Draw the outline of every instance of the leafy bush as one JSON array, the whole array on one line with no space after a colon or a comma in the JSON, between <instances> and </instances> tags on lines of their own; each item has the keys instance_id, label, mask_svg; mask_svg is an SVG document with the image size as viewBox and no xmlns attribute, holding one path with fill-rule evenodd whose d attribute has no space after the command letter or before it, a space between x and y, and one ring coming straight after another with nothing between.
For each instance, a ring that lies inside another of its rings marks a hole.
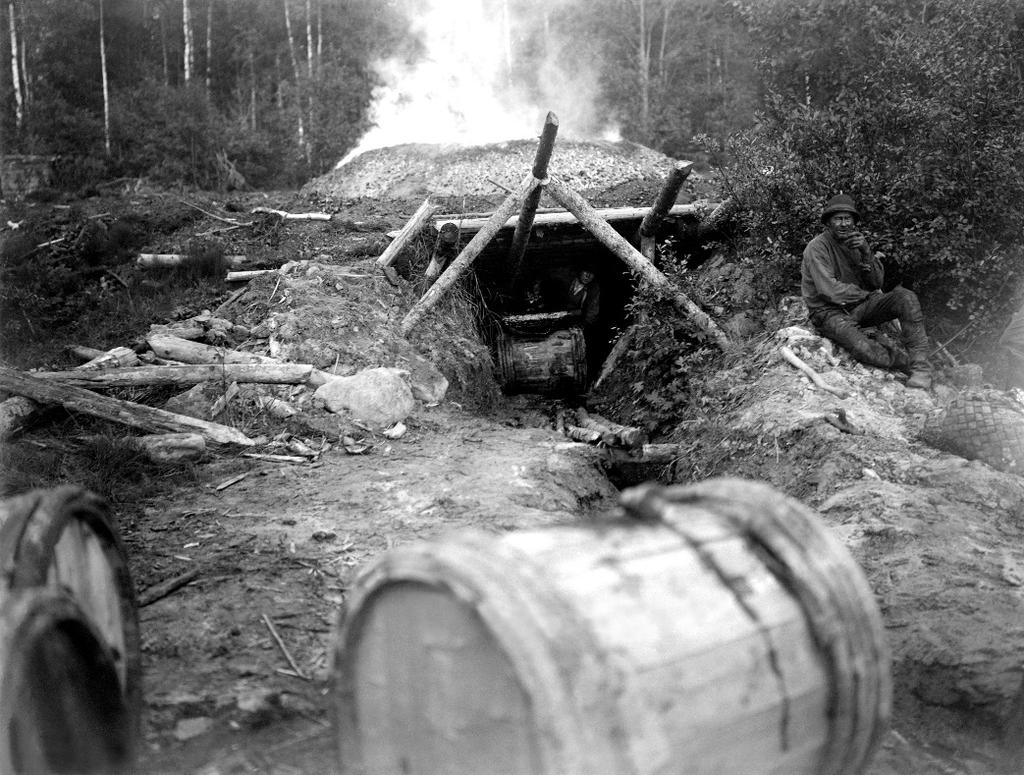
<instances>
[{"instance_id":1,"label":"leafy bush","mask_svg":"<svg viewBox=\"0 0 1024 775\"><path fill-rule=\"evenodd\" d=\"M726 187L745 206L746 249L794 280L804 244L820 227L818 216L823 201L839 191L858 200L872 247L886 254L893 271L906 277L930 307L943 306L964 318L1002 307L1024 275L1020 238L1024 228L1024 91L1019 74L1024 57L1021 17L1013 14L1013 4L999 0L959 3L948 0L918 4L845 0L834 5L791 1L740 4L764 42L759 67L769 92L758 125L719 147L705 138L710 150L727 153L735 162L726 172Z\"/></svg>"}]
</instances>

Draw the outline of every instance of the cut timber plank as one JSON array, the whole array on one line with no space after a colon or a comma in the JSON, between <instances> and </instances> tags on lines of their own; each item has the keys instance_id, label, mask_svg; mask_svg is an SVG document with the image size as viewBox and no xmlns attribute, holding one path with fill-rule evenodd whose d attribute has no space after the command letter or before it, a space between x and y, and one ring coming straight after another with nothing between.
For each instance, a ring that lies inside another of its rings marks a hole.
<instances>
[{"instance_id":1,"label":"cut timber plank","mask_svg":"<svg viewBox=\"0 0 1024 775\"><path fill-rule=\"evenodd\" d=\"M236 429L136 403L114 399L80 388L55 384L0 365L0 390L23 396L44 404L59 404L69 411L95 416L108 421L123 424L153 433L174 432L196 432L213 443L252 446L254 442Z\"/></svg>"}]
</instances>

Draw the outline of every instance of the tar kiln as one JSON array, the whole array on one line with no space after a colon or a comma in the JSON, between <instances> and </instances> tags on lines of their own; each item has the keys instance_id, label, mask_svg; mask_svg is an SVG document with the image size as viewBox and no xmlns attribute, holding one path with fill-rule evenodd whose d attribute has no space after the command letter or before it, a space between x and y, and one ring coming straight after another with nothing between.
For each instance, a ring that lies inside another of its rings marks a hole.
<instances>
[{"instance_id":1,"label":"tar kiln","mask_svg":"<svg viewBox=\"0 0 1024 775\"><path fill-rule=\"evenodd\" d=\"M863 771L887 723L891 696L889 656L877 607L859 567L813 512L768 487L737 480L718 480L681 488L641 487L623 493L624 520L495 535L471 532L390 551L359 573L334 641L335 708L341 766L345 773L485 773L575 775L688 773L850 775Z\"/></svg>"},{"instance_id":2,"label":"tar kiln","mask_svg":"<svg viewBox=\"0 0 1024 775\"><path fill-rule=\"evenodd\" d=\"M130 768L140 720L141 698L138 616L134 589L121 540L105 501L77 487L67 486L49 490L40 490L0 501L0 764L0 772L48 773L53 772L100 773L127 772Z\"/></svg>"}]
</instances>

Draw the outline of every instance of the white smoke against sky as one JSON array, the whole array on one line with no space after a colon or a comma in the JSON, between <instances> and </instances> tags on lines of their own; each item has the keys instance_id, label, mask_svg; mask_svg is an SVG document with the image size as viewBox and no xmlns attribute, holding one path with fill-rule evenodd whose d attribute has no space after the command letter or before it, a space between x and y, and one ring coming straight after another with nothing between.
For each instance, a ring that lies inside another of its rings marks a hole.
<instances>
[{"instance_id":1,"label":"white smoke against sky","mask_svg":"<svg viewBox=\"0 0 1024 775\"><path fill-rule=\"evenodd\" d=\"M530 60L517 58L515 32L521 23L508 15L510 0L419 0L409 24L422 45L423 55L411 62L398 56L373 64L382 85L375 88L370 113L372 127L339 163L338 167L367 150L409 143L475 145L538 136L548 110L559 116L559 136L618 138L616 129L601 124L596 117L598 78L590 57L573 56L565 41L546 31L544 51ZM539 0L530 15L531 23L549 13L556 0ZM521 75L526 68L535 86L513 83L513 72Z\"/></svg>"}]
</instances>

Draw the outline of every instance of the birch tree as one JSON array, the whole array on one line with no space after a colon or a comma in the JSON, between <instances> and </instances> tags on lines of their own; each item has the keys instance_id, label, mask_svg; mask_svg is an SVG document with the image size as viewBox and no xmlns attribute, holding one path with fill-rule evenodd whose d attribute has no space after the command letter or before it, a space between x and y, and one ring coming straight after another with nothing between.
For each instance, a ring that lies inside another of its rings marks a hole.
<instances>
[{"instance_id":1,"label":"birch tree","mask_svg":"<svg viewBox=\"0 0 1024 775\"><path fill-rule=\"evenodd\" d=\"M193 26L189 0L182 0L182 14L183 36L184 53L183 58L183 79L186 84L190 83L193 74L194 66L194 41Z\"/></svg>"},{"instance_id":2,"label":"birch tree","mask_svg":"<svg viewBox=\"0 0 1024 775\"><path fill-rule=\"evenodd\" d=\"M101 71L103 98L104 140L105 151L107 156L111 155L109 84L107 64L104 4L104 0L99 0L99 32Z\"/></svg>"},{"instance_id":3,"label":"birch tree","mask_svg":"<svg viewBox=\"0 0 1024 775\"><path fill-rule=\"evenodd\" d=\"M20 131L24 122L24 101L22 89L21 68L19 64L19 52L16 15L14 0L8 1L11 62L12 84L15 101L15 110L16 128Z\"/></svg>"}]
</instances>

